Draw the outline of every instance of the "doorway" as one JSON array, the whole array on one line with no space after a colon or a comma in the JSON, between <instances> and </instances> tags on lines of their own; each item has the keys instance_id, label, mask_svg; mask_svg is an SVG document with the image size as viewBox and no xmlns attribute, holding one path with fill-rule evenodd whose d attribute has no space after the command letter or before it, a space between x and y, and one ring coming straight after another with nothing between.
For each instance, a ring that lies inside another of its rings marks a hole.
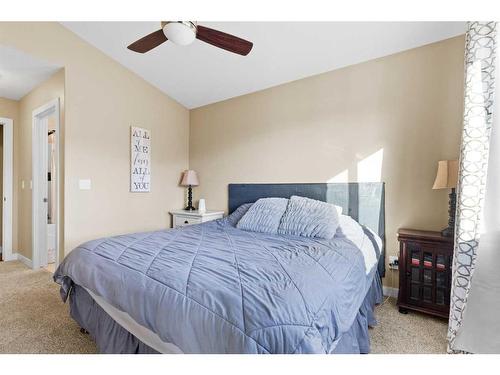
<instances>
[{"instance_id":1,"label":"doorway","mask_svg":"<svg viewBox=\"0 0 500 375\"><path fill-rule=\"evenodd\" d=\"M59 198L60 194L59 189L59 123L60 119L59 104L58 98L33 111L32 146L33 183L32 202L32 228L33 270L42 267L54 271L59 263Z\"/></svg>"},{"instance_id":2,"label":"doorway","mask_svg":"<svg viewBox=\"0 0 500 375\"><path fill-rule=\"evenodd\" d=\"M12 204L13 200L13 120L6 118L0 118L0 162L1 168L0 179L1 177L0 185L2 204L0 205L1 213L0 217L1 221L0 230L1 240L0 244L1 248L1 254L0 259L4 261L15 260L12 249L13 213L13 208Z\"/></svg>"}]
</instances>

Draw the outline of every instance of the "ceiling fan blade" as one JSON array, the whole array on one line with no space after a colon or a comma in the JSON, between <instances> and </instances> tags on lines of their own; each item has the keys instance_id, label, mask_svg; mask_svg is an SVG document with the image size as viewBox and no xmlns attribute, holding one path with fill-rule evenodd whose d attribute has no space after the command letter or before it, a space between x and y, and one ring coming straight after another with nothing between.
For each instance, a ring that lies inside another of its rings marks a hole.
<instances>
[{"instance_id":1,"label":"ceiling fan blade","mask_svg":"<svg viewBox=\"0 0 500 375\"><path fill-rule=\"evenodd\" d=\"M148 52L161 44L168 40L164 33L162 29L159 30L154 32L144 37L129 45L127 48L135 52L142 53Z\"/></svg>"},{"instance_id":2,"label":"ceiling fan blade","mask_svg":"<svg viewBox=\"0 0 500 375\"><path fill-rule=\"evenodd\" d=\"M198 25L197 28L197 33L196 38L207 43L226 50L235 53L246 56L251 50L253 46L253 43L245 40L223 32L202 26Z\"/></svg>"}]
</instances>

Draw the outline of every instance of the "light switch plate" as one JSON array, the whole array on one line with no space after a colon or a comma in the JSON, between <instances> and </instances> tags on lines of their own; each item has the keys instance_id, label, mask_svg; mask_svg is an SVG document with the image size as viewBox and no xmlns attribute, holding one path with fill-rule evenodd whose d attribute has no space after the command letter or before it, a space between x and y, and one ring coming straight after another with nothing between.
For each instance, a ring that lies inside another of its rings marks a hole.
<instances>
[{"instance_id":1,"label":"light switch plate","mask_svg":"<svg viewBox=\"0 0 500 375\"><path fill-rule=\"evenodd\" d=\"M91 190L91 180L89 179L80 179L79 182L79 189L82 190Z\"/></svg>"},{"instance_id":2,"label":"light switch plate","mask_svg":"<svg viewBox=\"0 0 500 375\"><path fill-rule=\"evenodd\" d=\"M25 189L25 182L23 179L21 182L21 189Z\"/></svg>"}]
</instances>

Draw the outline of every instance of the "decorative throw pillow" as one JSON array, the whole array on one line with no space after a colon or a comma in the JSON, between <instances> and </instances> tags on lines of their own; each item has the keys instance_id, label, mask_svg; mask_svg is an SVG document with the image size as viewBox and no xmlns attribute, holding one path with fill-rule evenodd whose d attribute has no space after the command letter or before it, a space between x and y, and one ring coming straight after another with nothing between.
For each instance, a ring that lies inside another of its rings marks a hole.
<instances>
[{"instance_id":1,"label":"decorative throw pillow","mask_svg":"<svg viewBox=\"0 0 500 375\"><path fill-rule=\"evenodd\" d=\"M284 198L263 198L256 201L248 210L238 222L236 226L240 229L250 231L266 233L272 233L276 234L282 217L287 207L288 199Z\"/></svg>"},{"instance_id":2,"label":"decorative throw pillow","mask_svg":"<svg viewBox=\"0 0 500 375\"><path fill-rule=\"evenodd\" d=\"M292 196L289 201L286 211L282 218L281 222L278 229L278 234L287 234L308 237L315 237L319 238L330 239L334 237L339 223L339 216L337 210L333 204L307 198L296 196Z\"/></svg>"},{"instance_id":3,"label":"decorative throw pillow","mask_svg":"<svg viewBox=\"0 0 500 375\"><path fill-rule=\"evenodd\" d=\"M227 217L227 221L231 226L235 227L240 220L246 213L253 204L254 203L247 203L241 205L229 215Z\"/></svg>"}]
</instances>

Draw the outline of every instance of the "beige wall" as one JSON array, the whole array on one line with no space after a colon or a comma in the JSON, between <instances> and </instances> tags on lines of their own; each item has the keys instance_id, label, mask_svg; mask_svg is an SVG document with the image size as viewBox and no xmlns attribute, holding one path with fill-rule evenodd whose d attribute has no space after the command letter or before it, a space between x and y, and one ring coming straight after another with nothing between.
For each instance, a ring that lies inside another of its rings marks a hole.
<instances>
[{"instance_id":1,"label":"beige wall","mask_svg":"<svg viewBox=\"0 0 500 375\"><path fill-rule=\"evenodd\" d=\"M195 189L195 198L203 196L211 209L227 208L227 184L231 182L318 182L327 181L347 171L349 181L364 181L359 163L383 149L381 179L386 182L387 238L388 254L397 254L396 230L400 227L439 229L446 225L447 191L431 191L437 160L456 158L458 154L462 111L463 61L464 39L459 37L287 84L259 92L189 111L58 24L54 23L0 23L0 42L66 68L50 79L64 79L65 117L63 153L64 171L64 247L66 253L83 241L101 236L167 227L169 223L168 210L182 206L185 191L178 186L179 173L189 165L200 173L201 186ZM146 127L152 131L152 192L147 194L129 194L129 129L131 125ZM27 138L15 144L15 161L22 176L15 177L15 192L20 194L20 212L19 245L14 247L30 257L30 190L19 191L20 179L31 180L31 132ZM92 179L92 191L79 191L77 181L82 178ZM34 92L22 100L36 102ZM23 121L23 134L28 134L27 122Z\"/></svg>"},{"instance_id":2,"label":"beige wall","mask_svg":"<svg viewBox=\"0 0 500 375\"><path fill-rule=\"evenodd\" d=\"M27 258L32 259L32 191L30 188L30 182L32 179L32 115L33 111L45 104L55 99L59 99L60 107L60 123L61 133L64 134L65 122L65 101L64 88L65 86L64 69L61 69L44 82L39 85L26 95L19 102L19 113L18 136L14 142L18 151L16 155L19 160L18 166L19 192L18 197L19 216L18 220L19 232L18 246L17 251ZM60 237L60 243L64 243L64 226L62 226ZM64 172L60 177L64 182ZM61 214L64 213L63 207L61 207ZM22 187L22 181L24 181L24 190ZM63 256L62 249L60 249Z\"/></svg>"},{"instance_id":3,"label":"beige wall","mask_svg":"<svg viewBox=\"0 0 500 375\"><path fill-rule=\"evenodd\" d=\"M18 247L18 173L19 159L17 156L17 148L16 141L19 136L19 102L14 100L6 99L0 97L0 117L9 118L13 120L13 139L14 137L13 164L14 168L13 173L13 240L13 250L16 251Z\"/></svg>"},{"instance_id":4,"label":"beige wall","mask_svg":"<svg viewBox=\"0 0 500 375\"><path fill-rule=\"evenodd\" d=\"M83 241L107 235L165 228L170 222L168 210L181 207L183 203L184 191L178 184L181 171L188 167L189 111L173 100L57 23L32 23L0 22L0 43L21 50L38 58L64 67L65 85L64 172L64 249L66 253ZM129 193L130 156L130 125L145 127L152 132L152 178L151 193ZM81 191L78 187L78 179L88 179L92 180L92 191ZM24 220L18 237L27 236L28 230L27 224ZM23 245L22 254L31 254L28 245Z\"/></svg>"},{"instance_id":5,"label":"beige wall","mask_svg":"<svg viewBox=\"0 0 500 375\"><path fill-rule=\"evenodd\" d=\"M347 170L349 181L363 181L365 171L359 163L378 151L383 149L383 161L381 167L373 166L369 170L381 172L381 180L386 182L386 229L388 255L397 254L399 247L395 236L399 227L439 230L447 224L447 192L431 190L438 160L458 158L463 99L463 69L464 37L455 38L294 82L193 110L190 121L190 168L199 172L200 186L195 189L195 198L205 197L209 209L227 209L227 184L233 182L326 182ZM385 284L391 284L389 271Z\"/></svg>"}]
</instances>

